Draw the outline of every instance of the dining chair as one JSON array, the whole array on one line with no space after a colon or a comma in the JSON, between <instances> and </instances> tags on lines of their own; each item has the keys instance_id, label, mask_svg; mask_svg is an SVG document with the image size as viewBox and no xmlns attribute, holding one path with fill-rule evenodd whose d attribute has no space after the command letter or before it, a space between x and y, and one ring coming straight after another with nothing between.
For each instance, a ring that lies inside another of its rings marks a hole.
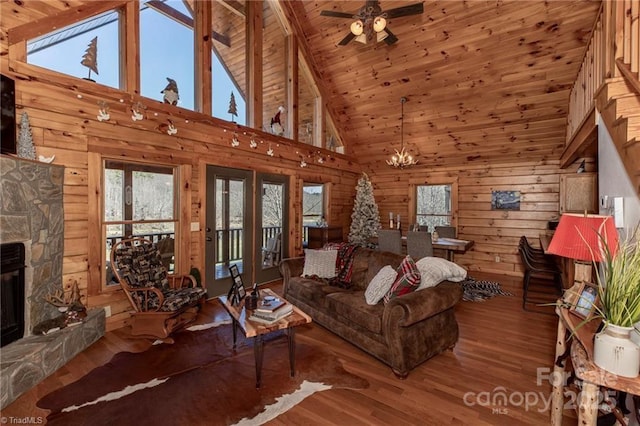
<instances>
[{"instance_id":1,"label":"dining chair","mask_svg":"<svg viewBox=\"0 0 640 426\"><path fill-rule=\"evenodd\" d=\"M456 227L452 226L435 226L435 232L437 232L438 236L444 238L457 238L457 232Z\"/></svg>"},{"instance_id":2,"label":"dining chair","mask_svg":"<svg viewBox=\"0 0 640 426\"><path fill-rule=\"evenodd\" d=\"M402 245L401 234L400 230L387 230L379 229L378 232L378 250L402 254Z\"/></svg>"},{"instance_id":3,"label":"dining chair","mask_svg":"<svg viewBox=\"0 0 640 426\"><path fill-rule=\"evenodd\" d=\"M430 233L422 231L414 231L407 234L407 253L416 261L424 257L433 257L433 251L431 235Z\"/></svg>"},{"instance_id":4,"label":"dining chair","mask_svg":"<svg viewBox=\"0 0 640 426\"><path fill-rule=\"evenodd\" d=\"M425 232L429 232L429 228L428 225L419 225L419 227L418 231Z\"/></svg>"},{"instance_id":5,"label":"dining chair","mask_svg":"<svg viewBox=\"0 0 640 426\"><path fill-rule=\"evenodd\" d=\"M555 301L563 293L562 276L561 272L555 263L544 258L542 259L535 257L527 251L526 245L521 240L518 249L524 270L523 283L523 299L522 306L526 311L528 302L537 304ZM533 298L531 294L531 287L534 283L536 287L534 292L537 293Z\"/></svg>"}]
</instances>

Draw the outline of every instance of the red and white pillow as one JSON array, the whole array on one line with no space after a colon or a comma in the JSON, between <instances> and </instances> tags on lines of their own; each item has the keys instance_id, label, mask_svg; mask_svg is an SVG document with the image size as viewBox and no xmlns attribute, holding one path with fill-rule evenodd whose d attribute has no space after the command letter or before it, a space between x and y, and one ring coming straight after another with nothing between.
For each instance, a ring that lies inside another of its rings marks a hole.
<instances>
[{"instance_id":1,"label":"red and white pillow","mask_svg":"<svg viewBox=\"0 0 640 426\"><path fill-rule=\"evenodd\" d=\"M385 295L383 299L385 304L386 304L392 299L412 292L416 290L420 284L421 280L420 272L412 258L410 256L406 256L397 269L397 275L396 279L389 290Z\"/></svg>"}]
</instances>

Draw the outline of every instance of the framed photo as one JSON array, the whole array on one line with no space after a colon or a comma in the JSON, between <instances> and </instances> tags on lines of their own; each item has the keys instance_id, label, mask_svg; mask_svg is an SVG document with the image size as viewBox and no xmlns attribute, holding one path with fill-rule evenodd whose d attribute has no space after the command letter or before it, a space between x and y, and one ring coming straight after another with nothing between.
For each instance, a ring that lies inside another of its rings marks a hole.
<instances>
[{"instance_id":1,"label":"framed photo","mask_svg":"<svg viewBox=\"0 0 640 426\"><path fill-rule=\"evenodd\" d=\"M231 287L228 294L228 300L234 305L238 304L243 300L246 295L246 291L240 274L237 265L230 265L229 269L232 280Z\"/></svg>"},{"instance_id":2,"label":"framed photo","mask_svg":"<svg viewBox=\"0 0 640 426\"><path fill-rule=\"evenodd\" d=\"M491 210L520 210L520 191L492 191L491 204Z\"/></svg>"},{"instance_id":3,"label":"framed photo","mask_svg":"<svg viewBox=\"0 0 640 426\"><path fill-rule=\"evenodd\" d=\"M599 302L599 295L597 286L591 283L585 282L575 285L575 294L569 310L571 313L584 319L589 319L594 313Z\"/></svg>"}]
</instances>

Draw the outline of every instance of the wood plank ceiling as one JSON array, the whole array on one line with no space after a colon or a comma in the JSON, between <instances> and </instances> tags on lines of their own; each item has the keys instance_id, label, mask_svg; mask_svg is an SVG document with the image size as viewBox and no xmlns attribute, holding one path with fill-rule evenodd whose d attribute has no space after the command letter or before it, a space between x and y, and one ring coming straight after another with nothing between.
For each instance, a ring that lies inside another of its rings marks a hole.
<instances>
[{"instance_id":1,"label":"wood plank ceiling","mask_svg":"<svg viewBox=\"0 0 640 426\"><path fill-rule=\"evenodd\" d=\"M354 13L365 3L358 1L310 1L289 3L299 22L330 98L327 102L333 109L350 153L356 155L366 168L379 171L391 168L383 162L400 146L400 98L409 98L404 108L404 142L408 149L419 157L419 166L428 167L534 160L558 160L564 148L569 90L575 78L600 5L600 1L425 1L423 15L388 19L388 26L399 39L395 45L350 43L344 47L336 45L348 33L351 20L321 16L322 9ZM387 10L416 2L381 0L381 8Z\"/></svg>"}]
</instances>

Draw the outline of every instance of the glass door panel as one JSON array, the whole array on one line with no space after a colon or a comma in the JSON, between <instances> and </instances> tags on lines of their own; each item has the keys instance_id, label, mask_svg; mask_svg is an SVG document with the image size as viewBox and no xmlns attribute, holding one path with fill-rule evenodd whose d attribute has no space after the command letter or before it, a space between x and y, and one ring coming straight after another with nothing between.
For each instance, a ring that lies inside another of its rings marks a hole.
<instances>
[{"instance_id":1,"label":"glass door panel","mask_svg":"<svg viewBox=\"0 0 640 426\"><path fill-rule=\"evenodd\" d=\"M207 171L207 222L205 232L205 262L207 289L210 297L226 294L231 284L229 269L230 265L237 265L245 283L249 283L252 275L253 256L251 251L253 236L251 223L252 201L252 172L218 167L208 166Z\"/></svg>"},{"instance_id":2,"label":"glass door panel","mask_svg":"<svg viewBox=\"0 0 640 426\"><path fill-rule=\"evenodd\" d=\"M256 281L260 283L268 282L280 278L278 267L284 253L286 253L287 235L284 230L288 229L287 222L288 208L288 181L286 177L277 175L258 174L257 179L258 189L256 203L257 216L256 227L256 247L257 251L255 259Z\"/></svg>"}]
</instances>

